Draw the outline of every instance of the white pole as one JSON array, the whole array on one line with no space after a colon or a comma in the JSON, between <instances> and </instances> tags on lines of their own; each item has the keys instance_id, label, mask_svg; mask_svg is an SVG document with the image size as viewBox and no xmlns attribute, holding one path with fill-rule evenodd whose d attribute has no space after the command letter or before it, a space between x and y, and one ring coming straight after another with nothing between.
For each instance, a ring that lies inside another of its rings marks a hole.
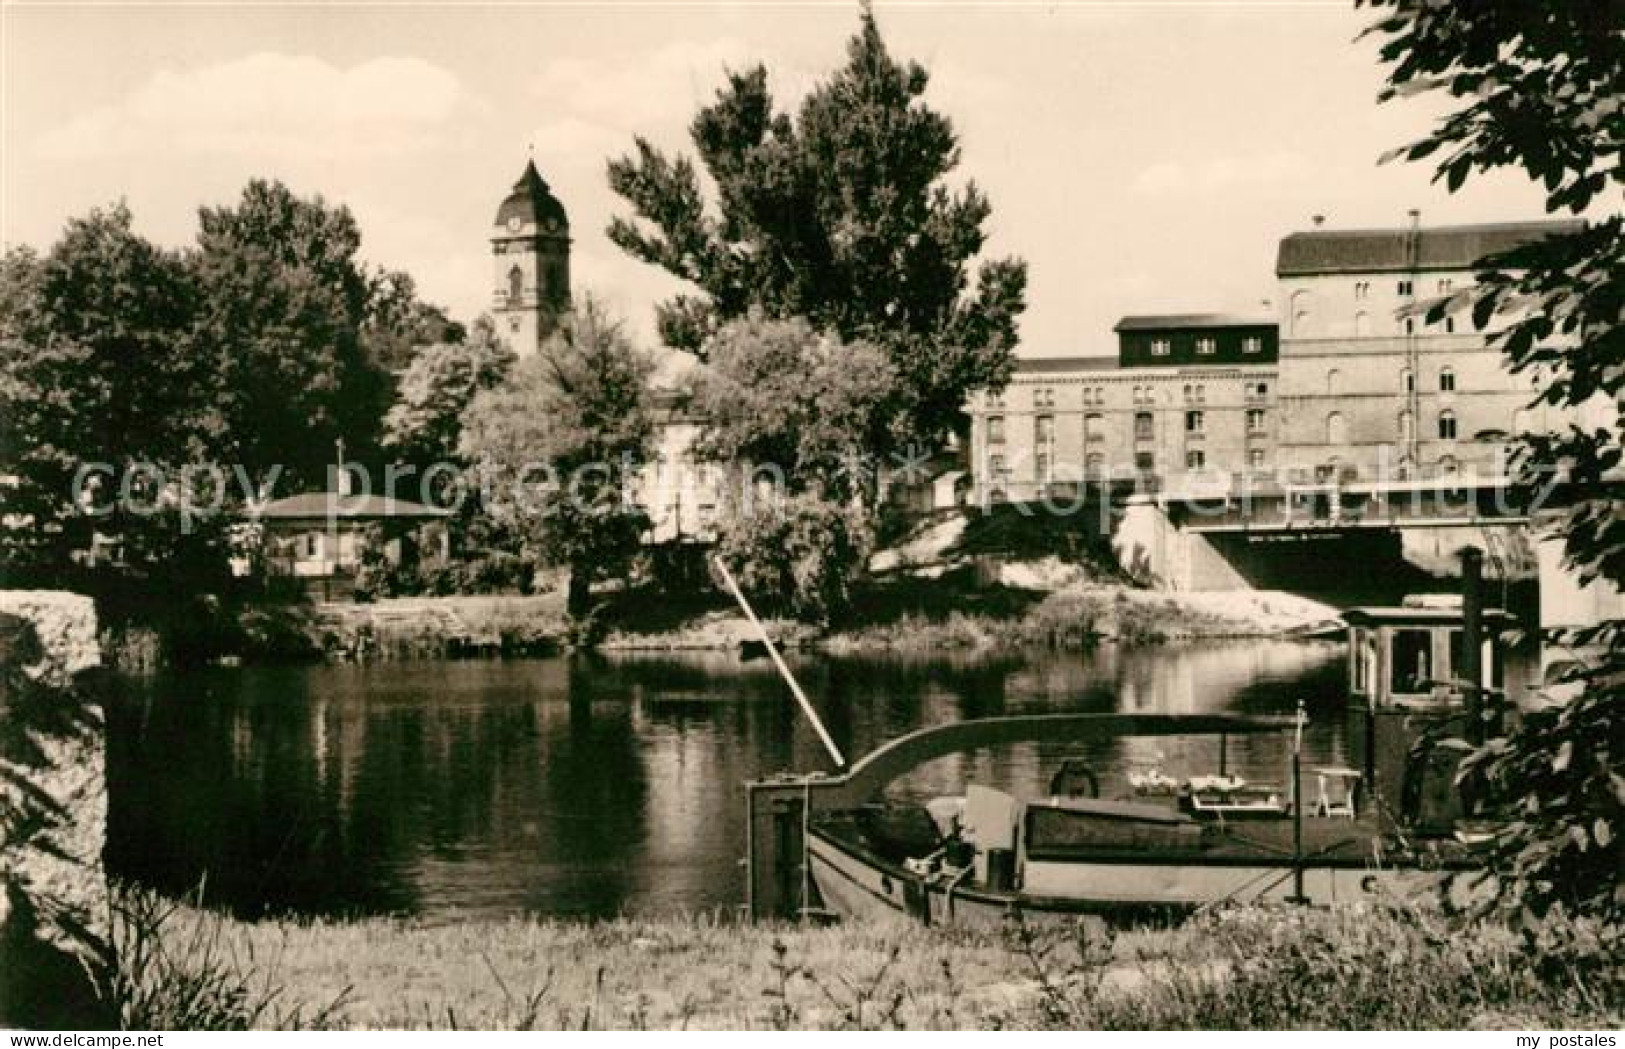
<instances>
[{"instance_id":1,"label":"white pole","mask_svg":"<svg viewBox=\"0 0 1625 1049\"><path fill-rule=\"evenodd\" d=\"M714 557L713 561L736 600L758 632L770 656L816 731L838 769L845 769L846 762L841 752L826 730L817 713L779 653L765 627L758 618L733 576L720 557Z\"/></svg>"}]
</instances>

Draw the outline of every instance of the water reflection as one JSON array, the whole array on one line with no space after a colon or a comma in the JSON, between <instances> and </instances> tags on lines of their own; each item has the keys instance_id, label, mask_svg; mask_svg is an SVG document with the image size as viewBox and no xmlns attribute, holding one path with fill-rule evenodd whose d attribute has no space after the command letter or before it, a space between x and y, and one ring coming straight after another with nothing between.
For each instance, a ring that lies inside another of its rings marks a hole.
<instances>
[{"instance_id":1,"label":"water reflection","mask_svg":"<svg viewBox=\"0 0 1625 1049\"><path fill-rule=\"evenodd\" d=\"M687 657L468 662L200 670L129 683L109 715L110 870L175 893L204 884L207 897L243 912L600 915L737 905L743 898L743 781L769 772L828 767L820 745L769 666L713 654ZM804 659L796 669L849 757L920 725L1016 712L1123 711L1287 713L1303 698L1314 716L1305 743L1311 761L1345 761L1340 648L1321 644L1249 643L984 660ZM896 794L924 797L980 781L1036 792L1065 757L1083 757L1113 792L1136 766L1206 772L1220 763L1217 739L1102 739L1080 745L1029 744L940 758L897 782ZM1273 737L1229 740L1227 766L1255 780L1279 779L1290 742Z\"/></svg>"}]
</instances>

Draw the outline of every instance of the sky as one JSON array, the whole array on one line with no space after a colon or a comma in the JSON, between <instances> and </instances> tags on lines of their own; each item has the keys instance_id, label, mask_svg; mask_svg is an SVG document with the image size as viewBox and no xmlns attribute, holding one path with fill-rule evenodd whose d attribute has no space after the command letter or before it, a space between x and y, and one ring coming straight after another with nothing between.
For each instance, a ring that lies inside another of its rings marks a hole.
<instances>
[{"instance_id":1,"label":"sky","mask_svg":"<svg viewBox=\"0 0 1625 1049\"><path fill-rule=\"evenodd\" d=\"M603 233L612 216L628 211L606 185L605 165L643 135L665 150L691 152L686 127L732 70L765 63L775 95L787 108L840 62L859 18L856 3L728 4L335 3L18 5L0 3L0 241L49 248L68 219L125 198L141 233L171 247L194 240L199 206L232 203L250 177L273 177L351 209L360 224L366 261L411 273L424 297L467 321L488 307L495 281L488 243L495 211L531 154L570 214L575 288L599 294L652 345L653 304L680 287L672 278L621 253ZM1540 193L1515 175L1476 179L1455 196L1432 184L1426 164L1376 163L1382 152L1418 137L1440 110L1426 99L1376 105L1382 75L1373 41L1354 41L1369 16L1346 2L1106 2L944 5L879 2L875 13L892 54L920 62L932 76L925 100L955 122L963 152L954 180L974 179L992 199L988 255L1026 258L1030 285L1018 352L1024 356L1113 355L1118 317L1157 312L1266 311L1278 239L1324 214L1328 229L1399 225L1418 207L1425 225L1542 217Z\"/></svg>"}]
</instances>

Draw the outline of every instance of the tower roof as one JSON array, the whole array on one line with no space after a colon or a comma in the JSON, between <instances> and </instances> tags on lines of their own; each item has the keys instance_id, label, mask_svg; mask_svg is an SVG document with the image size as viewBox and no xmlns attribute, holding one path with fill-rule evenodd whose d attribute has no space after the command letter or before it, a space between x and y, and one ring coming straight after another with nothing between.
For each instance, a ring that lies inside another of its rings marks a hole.
<instances>
[{"instance_id":1,"label":"tower roof","mask_svg":"<svg viewBox=\"0 0 1625 1049\"><path fill-rule=\"evenodd\" d=\"M552 220L561 229L568 229L568 220L564 209L536 168L534 161L530 160L509 196L503 201L496 215L495 224L499 227L506 227L512 219L517 217L521 223L544 227Z\"/></svg>"}]
</instances>

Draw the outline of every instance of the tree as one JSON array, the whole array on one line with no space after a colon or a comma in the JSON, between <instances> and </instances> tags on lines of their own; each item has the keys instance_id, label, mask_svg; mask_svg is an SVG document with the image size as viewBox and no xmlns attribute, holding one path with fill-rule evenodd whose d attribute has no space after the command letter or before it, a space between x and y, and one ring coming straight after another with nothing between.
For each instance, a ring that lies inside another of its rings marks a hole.
<instances>
[{"instance_id":1,"label":"tree","mask_svg":"<svg viewBox=\"0 0 1625 1049\"><path fill-rule=\"evenodd\" d=\"M1615 3L1527 4L1506 0L1474 4L1437 4L1406 0L1362 0L1381 14L1367 32L1381 38L1381 59L1389 65L1384 100L1437 91L1459 103L1419 140L1389 155L1416 161L1439 153L1435 174L1453 192L1475 172L1518 168L1544 186L1548 211L1581 214L1606 192L1625 189L1621 152L1625 144L1625 58L1622 54L1620 9ZM1481 262L1478 286L1431 305L1431 319L1468 304L1480 329L1496 318L1507 322L1493 337L1516 370L1542 376L1541 401L1581 412L1598 407L1614 416L1611 425L1574 424L1566 433L1529 439L1519 457L1522 479L1538 487L1558 475L1564 500L1554 526L1564 540L1567 562L1582 576L1625 588L1625 418L1621 407L1625 386L1625 221L1617 211L1572 232L1530 243ZM1483 776L1507 820L1495 839L1492 857L1502 901L1536 917L1555 904L1625 921L1621 842L1625 830L1625 621L1613 620L1556 641L1599 652L1596 662L1579 673L1583 694L1554 713L1528 716L1507 736L1491 740L1464 763L1468 774Z\"/></svg>"},{"instance_id":2,"label":"tree","mask_svg":"<svg viewBox=\"0 0 1625 1049\"><path fill-rule=\"evenodd\" d=\"M401 372L408 368L423 347L461 343L468 337L467 329L460 323L450 319L443 308L419 300L415 282L410 275L400 271L384 270L369 279L367 317L361 334L369 361L379 370L392 373Z\"/></svg>"},{"instance_id":3,"label":"tree","mask_svg":"<svg viewBox=\"0 0 1625 1049\"><path fill-rule=\"evenodd\" d=\"M705 424L696 452L700 458L744 469L763 468L781 477L785 489L845 504L873 497L874 464L867 461L862 435L868 421L891 393L895 383L893 369L884 352L868 344L844 344L837 337L819 335L804 319L771 320L755 310L746 317L726 323L707 343L707 360L693 379L692 405Z\"/></svg>"},{"instance_id":4,"label":"tree","mask_svg":"<svg viewBox=\"0 0 1625 1049\"><path fill-rule=\"evenodd\" d=\"M707 359L693 378L691 406L705 422L694 455L731 473L718 522L720 554L733 566L744 586L771 607L825 622L847 605L852 578L866 560L872 534L866 523L877 491L877 474L865 451L862 434L878 407L885 403L896 383L892 365L881 349L865 344L845 344L835 335L820 335L804 319L771 320L756 310L726 324L707 341Z\"/></svg>"},{"instance_id":5,"label":"tree","mask_svg":"<svg viewBox=\"0 0 1625 1049\"><path fill-rule=\"evenodd\" d=\"M983 261L971 281L971 263L984 247L990 204L973 182L954 192L944 183L961 158L950 121L922 103L928 75L918 64L896 62L887 51L871 12L865 8L845 66L809 94L794 120L775 109L764 66L729 76L727 85L691 124L691 137L716 191L715 209L708 208L695 165L687 157L669 158L644 139L636 139L636 154L609 163L609 184L632 206L633 218L615 218L607 232L622 249L698 287L658 307L659 328L668 344L704 354L704 340L724 322L757 307L773 318L804 316L816 329L885 349L900 381L885 410L865 428L865 440L875 454L912 441L928 445L961 424L966 391L1007 381L1018 316L1024 308L1025 264L1015 259Z\"/></svg>"},{"instance_id":6,"label":"tree","mask_svg":"<svg viewBox=\"0 0 1625 1049\"><path fill-rule=\"evenodd\" d=\"M479 318L466 342L440 342L419 348L400 378L395 402L384 417L382 443L395 457L425 468L439 462L455 460L463 415L478 392L498 387L509 374L516 358L497 334L488 316Z\"/></svg>"},{"instance_id":7,"label":"tree","mask_svg":"<svg viewBox=\"0 0 1625 1049\"><path fill-rule=\"evenodd\" d=\"M351 450L363 451L371 444L387 402L387 380L368 358L362 333L369 317L370 283L357 258L362 236L348 209L330 207L319 197L299 198L281 183L251 180L235 208L202 208L195 271L203 297L197 334L216 353L217 395L227 455L259 481L278 468L286 485L314 485L323 481L337 440L343 437Z\"/></svg>"},{"instance_id":8,"label":"tree","mask_svg":"<svg viewBox=\"0 0 1625 1049\"><path fill-rule=\"evenodd\" d=\"M653 360L632 345L619 321L611 319L602 306L588 296L536 355L520 360L505 383L476 394L464 416L458 454L481 469L484 506L497 522L523 532L543 559L569 568L568 613L579 622L591 612L591 583L623 566L637 549L648 520L630 497L637 467L649 455L653 428L647 400Z\"/></svg>"},{"instance_id":9,"label":"tree","mask_svg":"<svg viewBox=\"0 0 1625 1049\"><path fill-rule=\"evenodd\" d=\"M26 250L7 252L0 285L0 471L11 479L4 489L3 564L10 579L63 579L74 554L90 549L95 533L119 537L133 566L169 563L178 537L170 484L184 466L207 458L213 426L207 401L213 370L190 335L198 300L185 261L136 235L128 208L121 204L69 222L62 238L43 259Z\"/></svg>"}]
</instances>

